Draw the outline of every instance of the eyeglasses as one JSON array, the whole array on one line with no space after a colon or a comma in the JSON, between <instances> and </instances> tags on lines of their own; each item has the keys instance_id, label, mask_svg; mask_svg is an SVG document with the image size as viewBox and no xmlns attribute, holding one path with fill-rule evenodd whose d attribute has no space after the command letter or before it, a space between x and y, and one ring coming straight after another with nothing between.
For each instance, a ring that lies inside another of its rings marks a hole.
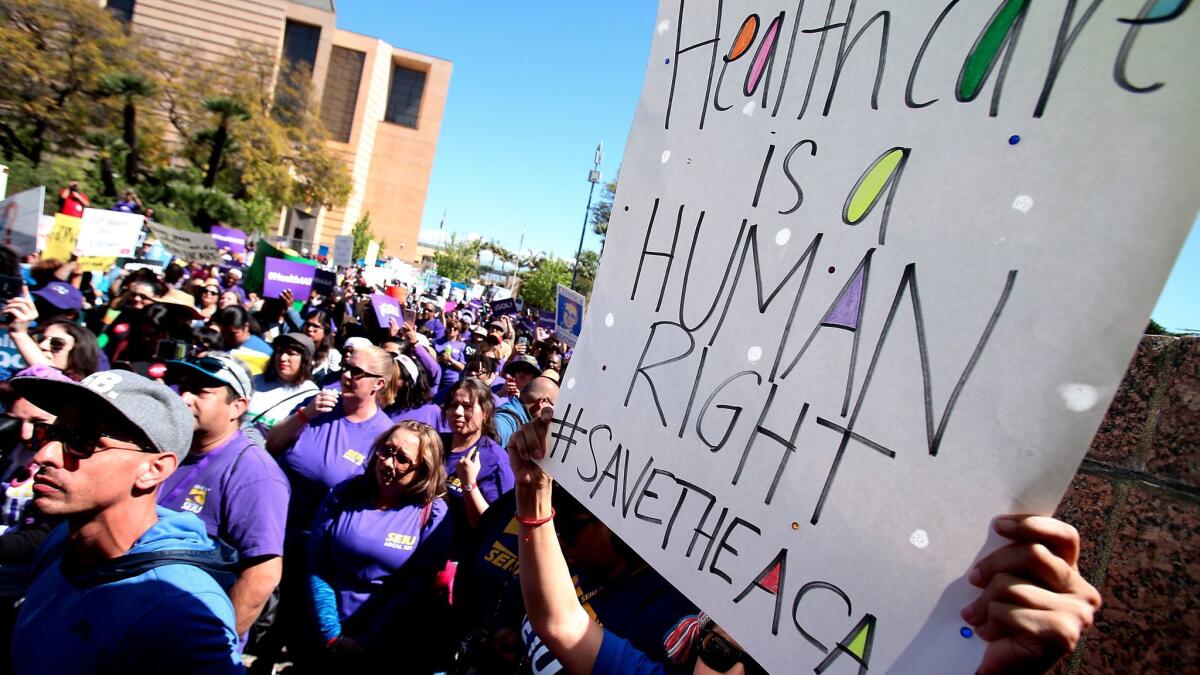
<instances>
[{"instance_id":1,"label":"eyeglasses","mask_svg":"<svg viewBox=\"0 0 1200 675\"><path fill-rule=\"evenodd\" d=\"M351 379L357 381L367 377L378 378L382 378L382 376L377 374L371 373L353 365L346 365L345 370Z\"/></svg>"},{"instance_id":2,"label":"eyeglasses","mask_svg":"<svg viewBox=\"0 0 1200 675\"><path fill-rule=\"evenodd\" d=\"M49 343L49 350L53 353L57 354L70 346L66 338L43 336L38 343L40 345L48 341Z\"/></svg>"},{"instance_id":3,"label":"eyeglasses","mask_svg":"<svg viewBox=\"0 0 1200 675\"><path fill-rule=\"evenodd\" d=\"M154 302L154 298L151 296L138 292L139 293L133 293L129 296L131 300L136 300L142 302Z\"/></svg>"},{"instance_id":4,"label":"eyeglasses","mask_svg":"<svg viewBox=\"0 0 1200 675\"><path fill-rule=\"evenodd\" d=\"M152 454L160 454L159 450L147 447L139 442L133 440L118 438L95 429L79 430L53 424L35 423L33 427L33 439L35 446L39 449L52 442L60 442L65 454L79 460L87 459L98 452L116 449L134 450ZM99 447L100 437L108 438L120 442L133 444L136 448Z\"/></svg>"},{"instance_id":5,"label":"eyeglasses","mask_svg":"<svg viewBox=\"0 0 1200 675\"><path fill-rule=\"evenodd\" d=\"M385 461L391 459L397 464L404 465L410 465L415 464L415 460L410 459L399 449L384 445L376 450L376 455L380 460Z\"/></svg>"},{"instance_id":6,"label":"eyeglasses","mask_svg":"<svg viewBox=\"0 0 1200 675\"><path fill-rule=\"evenodd\" d=\"M307 322L303 324L302 328L306 330L319 330L324 327L319 323L311 322Z\"/></svg>"},{"instance_id":7,"label":"eyeglasses","mask_svg":"<svg viewBox=\"0 0 1200 675\"><path fill-rule=\"evenodd\" d=\"M216 290L208 289L207 288L202 291L203 296L204 295L212 295L216 296L220 294L220 292Z\"/></svg>"}]
</instances>

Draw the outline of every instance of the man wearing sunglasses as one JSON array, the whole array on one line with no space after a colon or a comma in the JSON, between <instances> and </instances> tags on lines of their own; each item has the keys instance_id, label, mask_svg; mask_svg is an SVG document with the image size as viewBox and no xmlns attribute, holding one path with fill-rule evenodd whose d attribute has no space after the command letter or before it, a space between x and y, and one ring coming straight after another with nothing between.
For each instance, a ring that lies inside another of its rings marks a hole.
<instances>
[{"instance_id":1,"label":"man wearing sunglasses","mask_svg":"<svg viewBox=\"0 0 1200 675\"><path fill-rule=\"evenodd\" d=\"M10 380L16 392L57 418L54 424L37 424L34 430L35 453L34 505L46 515L64 517L68 523L51 534L39 553L36 576L21 608L14 633L14 665L17 673L124 673L157 672L174 663L190 672L241 673L233 608L222 584L230 579L232 552L211 542L199 517L156 507L156 493L190 450L194 417L185 403L168 387L127 371L102 371L78 383L23 377Z\"/></svg>"},{"instance_id":2,"label":"man wearing sunglasses","mask_svg":"<svg viewBox=\"0 0 1200 675\"><path fill-rule=\"evenodd\" d=\"M207 356L168 362L166 382L177 387L195 422L189 451L176 472L164 481L157 497L160 506L196 514L204 523L209 536L229 544L238 551L240 568L230 593L239 635L245 635L265 607L281 578L284 533L289 495L288 481L274 459L239 430L254 388L248 372L239 360L223 352L209 352Z\"/></svg>"}]
</instances>

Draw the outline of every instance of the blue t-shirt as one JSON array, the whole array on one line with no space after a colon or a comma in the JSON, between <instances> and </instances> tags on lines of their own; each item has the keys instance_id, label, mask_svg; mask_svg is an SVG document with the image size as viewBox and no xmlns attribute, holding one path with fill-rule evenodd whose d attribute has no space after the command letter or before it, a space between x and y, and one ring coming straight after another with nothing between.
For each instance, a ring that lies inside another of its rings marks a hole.
<instances>
[{"instance_id":1,"label":"blue t-shirt","mask_svg":"<svg viewBox=\"0 0 1200 675\"><path fill-rule=\"evenodd\" d=\"M73 675L181 672L211 674L245 673L238 653L233 606L223 587L206 571L191 564L169 564L105 583L76 585L60 568L68 528L64 525L51 534L39 552L38 573L19 612L13 636L15 672L20 673L69 673ZM172 550L211 551L213 545L201 521L193 514L175 512L159 507L157 523L144 533L125 555Z\"/></svg>"},{"instance_id":2,"label":"blue t-shirt","mask_svg":"<svg viewBox=\"0 0 1200 675\"><path fill-rule=\"evenodd\" d=\"M283 555L283 543L289 495L288 482L278 464L265 450L237 432L224 444L199 457L188 455L178 468L161 486L157 498L159 505L175 510L196 514L204 522L209 537L219 538L235 548L243 559Z\"/></svg>"},{"instance_id":3,"label":"blue t-shirt","mask_svg":"<svg viewBox=\"0 0 1200 675\"><path fill-rule=\"evenodd\" d=\"M288 516L288 532L308 533L320 504L331 488L363 471L375 440L392 426L392 422L382 410L363 422L350 422L340 408L311 419L290 449L278 459L292 487Z\"/></svg>"},{"instance_id":4,"label":"blue t-shirt","mask_svg":"<svg viewBox=\"0 0 1200 675\"><path fill-rule=\"evenodd\" d=\"M629 642L609 631L605 630L601 646L592 670L592 675L665 675L669 672L664 666L651 660L643 653L632 646Z\"/></svg>"},{"instance_id":5,"label":"blue t-shirt","mask_svg":"<svg viewBox=\"0 0 1200 675\"><path fill-rule=\"evenodd\" d=\"M427 588L438 562L444 563L449 554L453 540L446 502L440 499L433 500L427 521L421 526L425 505L416 503L385 510L375 508L364 495L352 495L354 480L336 487L324 500L314 522L309 547L309 568L326 581L336 593L339 620L345 622L381 589L384 581L407 564L419 548L421 557L427 564L422 571L430 575L420 587Z\"/></svg>"}]
</instances>

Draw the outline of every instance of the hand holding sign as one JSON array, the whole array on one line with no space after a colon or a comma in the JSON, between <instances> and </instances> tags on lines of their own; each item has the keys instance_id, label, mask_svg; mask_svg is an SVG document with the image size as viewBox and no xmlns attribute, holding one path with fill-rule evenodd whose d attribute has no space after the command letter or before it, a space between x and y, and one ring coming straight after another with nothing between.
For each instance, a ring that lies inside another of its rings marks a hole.
<instances>
[{"instance_id":1,"label":"hand holding sign","mask_svg":"<svg viewBox=\"0 0 1200 675\"><path fill-rule=\"evenodd\" d=\"M1015 542L993 552L975 565L969 575L972 584L983 589L981 596L962 610L962 616L989 645L978 671L982 675L1016 672L1039 672L1049 669L1064 655L1074 650L1084 631L1090 628L1101 601L1098 591L1080 575L1078 568L1080 545L1078 533L1073 527L1053 518L1015 515L998 518L994 524L995 532Z\"/></svg>"}]
</instances>

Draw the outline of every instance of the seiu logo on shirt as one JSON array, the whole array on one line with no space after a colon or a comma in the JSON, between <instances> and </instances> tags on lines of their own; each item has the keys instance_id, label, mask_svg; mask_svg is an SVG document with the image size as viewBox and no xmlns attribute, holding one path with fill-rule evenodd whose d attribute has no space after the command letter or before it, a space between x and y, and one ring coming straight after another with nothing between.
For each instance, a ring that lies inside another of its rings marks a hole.
<instances>
[{"instance_id":1,"label":"seiu logo on shirt","mask_svg":"<svg viewBox=\"0 0 1200 675\"><path fill-rule=\"evenodd\" d=\"M363 466L366 458L364 454L352 449L348 449L341 457L358 466Z\"/></svg>"},{"instance_id":2,"label":"seiu logo on shirt","mask_svg":"<svg viewBox=\"0 0 1200 675\"><path fill-rule=\"evenodd\" d=\"M181 510L190 512L198 515L204 508L209 490L207 487L200 485L194 485L190 490L188 495L184 502L181 506Z\"/></svg>"},{"instance_id":3,"label":"seiu logo on shirt","mask_svg":"<svg viewBox=\"0 0 1200 675\"><path fill-rule=\"evenodd\" d=\"M516 555L499 541L493 542L491 550L485 555L485 561L490 563L500 569L511 572L515 576L519 574L518 559Z\"/></svg>"},{"instance_id":4,"label":"seiu logo on shirt","mask_svg":"<svg viewBox=\"0 0 1200 675\"><path fill-rule=\"evenodd\" d=\"M447 490L459 494L463 493L461 480L456 476L449 476L447 480Z\"/></svg>"},{"instance_id":5,"label":"seiu logo on shirt","mask_svg":"<svg viewBox=\"0 0 1200 675\"><path fill-rule=\"evenodd\" d=\"M417 541L416 536L397 533L392 532L387 535L385 542L386 547L400 550L409 551L413 549Z\"/></svg>"}]
</instances>

